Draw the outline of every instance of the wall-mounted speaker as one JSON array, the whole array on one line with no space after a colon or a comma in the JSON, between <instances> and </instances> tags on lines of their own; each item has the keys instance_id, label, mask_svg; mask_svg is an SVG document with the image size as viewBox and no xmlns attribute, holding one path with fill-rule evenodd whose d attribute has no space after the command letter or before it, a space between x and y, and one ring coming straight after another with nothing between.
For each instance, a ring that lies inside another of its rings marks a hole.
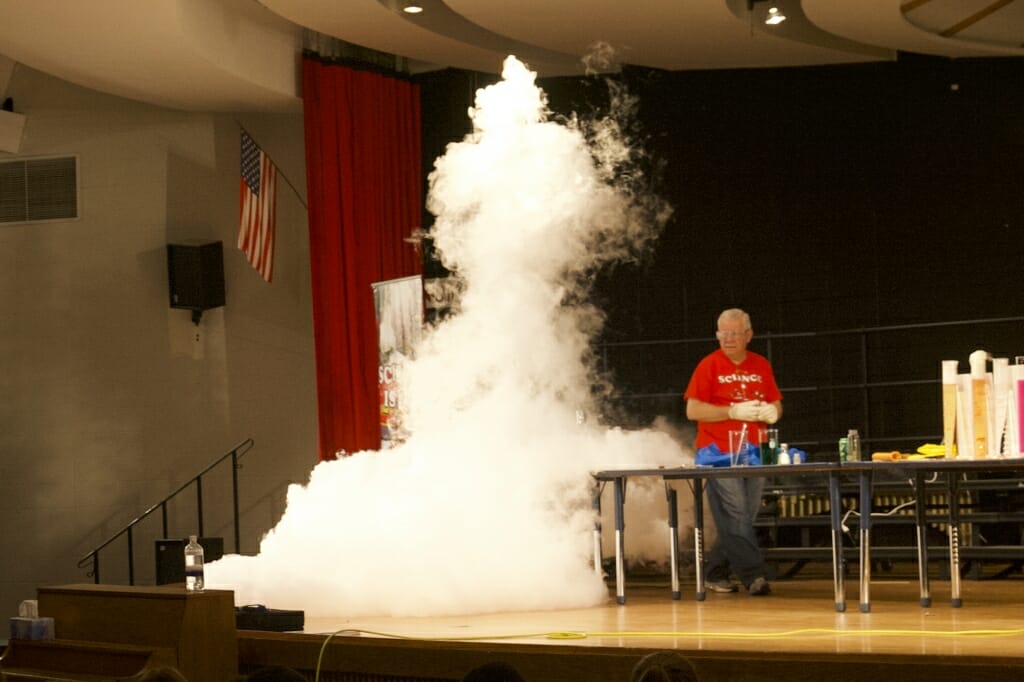
<instances>
[{"instance_id":1,"label":"wall-mounted speaker","mask_svg":"<svg viewBox=\"0 0 1024 682\"><path fill-rule=\"evenodd\" d=\"M170 307L193 310L193 320L197 322L202 311L225 305L225 291L222 246L221 241L204 244L167 244L167 257Z\"/></svg>"}]
</instances>

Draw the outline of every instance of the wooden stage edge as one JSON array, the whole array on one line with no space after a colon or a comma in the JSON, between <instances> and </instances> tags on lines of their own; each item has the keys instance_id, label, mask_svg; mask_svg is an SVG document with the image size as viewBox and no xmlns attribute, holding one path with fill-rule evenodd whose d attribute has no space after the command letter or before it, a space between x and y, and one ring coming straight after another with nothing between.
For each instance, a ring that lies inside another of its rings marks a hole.
<instances>
[{"instance_id":1,"label":"wooden stage edge","mask_svg":"<svg viewBox=\"0 0 1024 682\"><path fill-rule=\"evenodd\" d=\"M306 619L304 632L284 633L238 631L240 672L244 673L269 665L285 665L303 672L312 680L322 651L319 679L325 682L367 682L459 680L472 668L494 660L512 664L527 682L586 681L628 682L636 662L653 651L674 650L690 662L698 680L841 680L884 675L894 681L956 682L1016 679L1024 674L1024 577L995 580L965 580L962 584L963 606L952 608L949 581L931 581L932 606L920 607L917 580L878 580L871 584L871 612L859 611L856 581L846 583L846 612L835 611L832 581L825 579L795 579L775 582L772 596L708 593L705 602L695 601L693 582L682 584L682 599L672 601L667 581L627 585L625 606L615 603L613 588L607 604L588 609L426 618L392 618Z\"/></svg>"}]
</instances>

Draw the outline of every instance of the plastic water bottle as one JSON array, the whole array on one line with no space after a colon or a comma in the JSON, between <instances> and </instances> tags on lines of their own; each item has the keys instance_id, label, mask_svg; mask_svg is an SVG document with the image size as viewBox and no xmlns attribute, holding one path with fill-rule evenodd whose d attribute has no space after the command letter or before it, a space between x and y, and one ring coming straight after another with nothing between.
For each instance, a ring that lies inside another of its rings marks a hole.
<instances>
[{"instance_id":1,"label":"plastic water bottle","mask_svg":"<svg viewBox=\"0 0 1024 682\"><path fill-rule=\"evenodd\" d=\"M184 548L185 571L185 579L186 591L192 593L200 593L204 591L204 552L203 548L197 541L197 535L190 535L188 545Z\"/></svg>"}]
</instances>

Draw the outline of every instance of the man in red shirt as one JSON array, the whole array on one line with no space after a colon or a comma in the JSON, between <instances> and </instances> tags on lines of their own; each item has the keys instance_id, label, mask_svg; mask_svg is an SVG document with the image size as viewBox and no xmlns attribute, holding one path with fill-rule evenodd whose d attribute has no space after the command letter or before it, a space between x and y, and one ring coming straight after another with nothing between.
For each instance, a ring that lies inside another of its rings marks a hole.
<instances>
[{"instance_id":1,"label":"man in red shirt","mask_svg":"<svg viewBox=\"0 0 1024 682\"><path fill-rule=\"evenodd\" d=\"M782 415L782 395L777 386L771 366L766 358L746 348L753 336L750 317L743 311L735 308L723 311L718 319L717 334L720 348L702 359L695 370L684 395L687 417L698 424L696 447L698 451L712 444L722 453L729 452L728 431L746 428L754 443L765 424L774 424ZM753 524L760 507L764 479L759 477L712 479L708 481L707 489L709 506L717 528L717 541L708 556L707 587L717 592L733 592L738 589L730 580L730 572L735 574L751 595L760 596L771 592Z\"/></svg>"}]
</instances>

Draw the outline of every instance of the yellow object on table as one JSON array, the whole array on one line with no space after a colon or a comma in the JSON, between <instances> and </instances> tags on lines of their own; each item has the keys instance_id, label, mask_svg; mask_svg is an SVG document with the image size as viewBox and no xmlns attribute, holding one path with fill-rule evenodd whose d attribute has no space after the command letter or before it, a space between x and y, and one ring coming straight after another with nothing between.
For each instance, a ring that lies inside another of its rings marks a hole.
<instances>
[{"instance_id":1,"label":"yellow object on table","mask_svg":"<svg viewBox=\"0 0 1024 682\"><path fill-rule=\"evenodd\" d=\"M907 459L914 460L918 459L945 458L946 450L944 445L928 443L918 447L916 453L909 453L897 451L876 452L872 453L871 461L897 461ZM953 451L955 455L956 449L954 444Z\"/></svg>"},{"instance_id":2,"label":"yellow object on table","mask_svg":"<svg viewBox=\"0 0 1024 682\"><path fill-rule=\"evenodd\" d=\"M932 458L944 458L946 453L946 449L944 445L938 444L927 444L920 446L916 452L925 457ZM956 446L954 443L952 450L954 455L956 454Z\"/></svg>"}]
</instances>

